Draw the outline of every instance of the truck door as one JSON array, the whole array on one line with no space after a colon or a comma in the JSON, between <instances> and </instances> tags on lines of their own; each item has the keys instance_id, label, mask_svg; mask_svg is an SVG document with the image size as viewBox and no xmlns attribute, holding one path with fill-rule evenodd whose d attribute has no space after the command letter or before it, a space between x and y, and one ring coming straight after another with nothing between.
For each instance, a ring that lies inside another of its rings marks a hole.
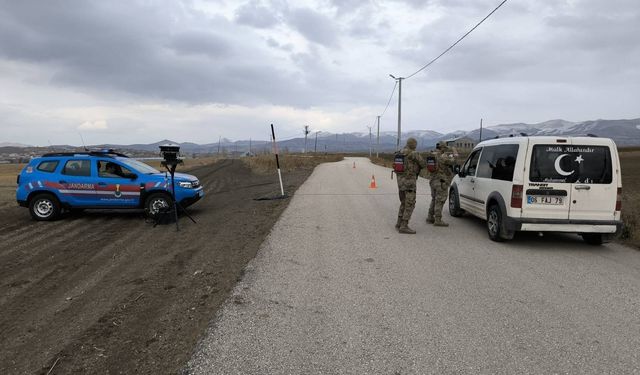
<instances>
[{"instance_id":1,"label":"truck door","mask_svg":"<svg viewBox=\"0 0 640 375\"><path fill-rule=\"evenodd\" d=\"M140 199L140 188L138 178L130 169L114 160L101 159L96 161L96 168L97 172L96 185L97 205L108 207L134 207L139 205Z\"/></svg>"},{"instance_id":2,"label":"truck door","mask_svg":"<svg viewBox=\"0 0 640 375\"><path fill-rule=\"evenodd\" d=\"M66 161L61 171L59 183L59 192L61 200L74 206L90 206L94 204L96 196L95 185L92 177L91 162L89 159L71 159Z\"/></svg>"},{"instance_id":3,"label":"truck door","mask_svg":"<svg viewBox=\"0 0 640 375\"><path fill-rule=\"evenodd\" d=\"M475 193L476 173L479 159L482 152L482 148L473 151L466 161L462 166L459 180L458 191L461 208L474 214L484 216L484 202L478 200Z\"/></svg>"},{"instance_id":4,"label":"truck door","mask_svg":"<svg viewBox=\"0 0 640 375\"><path fill-rule=\"evenodd\" d=\"M572 182L575 174L573 165L575 157L567 150L570 146L569 140L564 137L549 141L530 141L525 163L524 194L522 213L522 218L535 218L557 220L569 220L569 215Z\"/></svg>"},{"instance_id":5,"label":"truck door","mask_svg":"<svg viewBox=\"0 0 640 375\"><path fill-rule=\"evenodd\" d=\"M610 221L615 219L617 192L616 173L619 169L617 165L617 151L614 145L603 145L603 141L596 138L576 138L568 151L574 164L571 168L575 170L575 177L571 187L571 198L569 216L570 220L597 220Z\"/></svg>"}]
</instances>

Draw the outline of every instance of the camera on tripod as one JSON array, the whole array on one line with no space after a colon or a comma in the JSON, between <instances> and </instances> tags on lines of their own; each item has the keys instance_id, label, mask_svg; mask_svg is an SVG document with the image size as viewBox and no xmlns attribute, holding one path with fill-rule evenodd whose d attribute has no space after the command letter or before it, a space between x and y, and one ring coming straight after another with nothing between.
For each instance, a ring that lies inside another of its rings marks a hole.
<instances>
[{"instance_id":1,"label":"camera on tripod","mask_svg":"<svg viewBox=\"0 0 640 375\"><path fill-rule=\"evenodd\" d=\"M173 207L164 207L156 218L155 225L163 223L167 223L170 221L175 221L177 231L179 231L178 218L178 209L186 215L192 222L197 223L185 210L176 199L175 184L175 172L177 165L182 164L184 160L179 157L180 146L173 144L159 145L161 155L163 159L161 163L167 170L170 176L171 186L171 195Z\"/></svg>"},{"instance_id":2,"label":"camera on tripod","mask_svg":"<svg viewBox=\"0 0 640 375\"><path fill-rule=\"evenodd\" d=\"M160 163L164 166L168 168L173 168L175 171L175 167L179 164L183 164L183 160L179 156L180 146L173 144L167 144L163 145L159 145L160 153L164 160Z\"/></svg>"}]
</instances>

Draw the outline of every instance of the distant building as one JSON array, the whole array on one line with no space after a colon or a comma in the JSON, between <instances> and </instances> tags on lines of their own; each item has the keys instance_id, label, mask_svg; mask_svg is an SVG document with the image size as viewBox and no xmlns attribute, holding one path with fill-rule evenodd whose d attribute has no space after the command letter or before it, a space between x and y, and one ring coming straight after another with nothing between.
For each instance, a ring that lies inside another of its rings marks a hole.
<instances>
[{"instance_id":1,"label":"distant building","mask_svg":"<svg viewBox=\"0 0 640 375\"><path fill-rule=\"evenodd\" d=\"M446 145L451 148L456 148L460 152L471 152L477 143L472 139L468 137L462 137L460 138L451 139L445 141Z\"/></svg>"}]
</instances>

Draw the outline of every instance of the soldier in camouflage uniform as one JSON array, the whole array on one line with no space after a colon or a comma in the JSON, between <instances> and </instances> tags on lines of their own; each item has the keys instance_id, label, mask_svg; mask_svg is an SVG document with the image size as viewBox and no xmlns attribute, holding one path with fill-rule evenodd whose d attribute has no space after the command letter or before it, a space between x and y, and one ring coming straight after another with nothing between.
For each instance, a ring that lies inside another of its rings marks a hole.
<instances>
[{"instance_id":1,"label":"soldier in camouflage uniform","mask_svg":"<svg viewBox=\"0 0 640 375\"><path fill-rule=\"evenodd\" d=\"M404 172L397 173L397 182L399 191L400 205L396 227L400 233L415 234L415 231L408 227L408 223L415 207L416 199L416 183L419 172L426 166L425 161L416 150L418 141L414 138L408 138L406 145L401 152L405 156L404 161Z\"/></svg>"},{"instance_id":2,"label":"soldier in camouflage uniform","mask_svg":"<svg viewBox=\"0 0 640 375\"><path fill-rule=\"evenodd\" d=\"M428 213L427 222L436 226L446 227L450 225L442 220L442 212L443 206L447 198L449 186L453 176L453 167L455 160L452 156L447 154L448 148L443 142L436 144L436 170L430 174L431 201Z\"/></svg>"}]
</instances>

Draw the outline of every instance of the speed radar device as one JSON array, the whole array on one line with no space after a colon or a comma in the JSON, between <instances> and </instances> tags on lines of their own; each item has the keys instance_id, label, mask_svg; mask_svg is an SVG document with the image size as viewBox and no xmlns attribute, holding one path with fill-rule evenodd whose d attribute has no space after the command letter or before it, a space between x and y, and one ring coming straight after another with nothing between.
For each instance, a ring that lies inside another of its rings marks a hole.
<instances>
[{"instance_id":1,"label":"speed radar device","mask_svg":"<svg viewBox=\"0 0 640 375\"><path fill-rule=\"evenodd\" d=\"M175 193L175 172L178 165L183 163L183 159L180 158L180 146L173 144L159 145L161 155L163 158L162 165L166 168L170 175L171 183L171 189L173 205L172 210L169 208L165 208L156 216L156 223L154 226L161 222L163 222L173 214L176 226L176 230L179 231L178 216L178 207L192 222L196 223L196 221L191 217L183 206L177 201Z\"/></svg>"},{"instance_id":2,"label":"speed radar device","mask_svg":"<svg viewBox=\"0 0 640 375\"><path fill-rule=\"evenodd\" d=\"M182 164L183 160L179 157L180 147L179 145L171 144L166 144L164 145L159 145L160 153L164 160L160 163L165 167L169 168L173 167L175 173L175 168L178 164Z\"/></svg>"}]
</instances>

